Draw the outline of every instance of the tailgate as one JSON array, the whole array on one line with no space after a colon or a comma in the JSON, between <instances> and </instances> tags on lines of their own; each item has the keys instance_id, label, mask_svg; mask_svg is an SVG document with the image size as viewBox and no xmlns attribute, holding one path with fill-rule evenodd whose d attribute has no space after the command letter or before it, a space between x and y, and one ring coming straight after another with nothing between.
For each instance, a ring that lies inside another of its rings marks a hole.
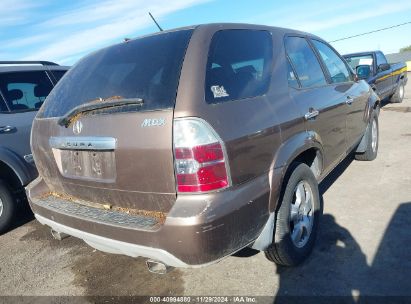
<instances>
[{"instance_id":1,"label":"tailgate","mask_svg":"<svg viewBox=\"0 0 411 304\"><path fill-rule=\"evenodd\" d=\"M192 30L160 33L108 47L86 57L69 70L49 95L34 122L32 134L32 146L34 157L40 173L53 193L66 196L70 199L95 204L140 210L167 212L173 204L176 198L173 158L172 128L174 106L181 69ZM113 106L112 101L140 99L140 104L124 104ZM69 123L60 125L59 118L66 118ZM97 104L99 108L84 110L88 106ZM79 111L74 115L73 109Z\"/></svg>"},{"instance_id":2,"label":"tailgate","mask_svg":"<svg viewBox=\"0 0 411 304\"><path fill-rule=\"evenodd\" d=\"M113 115L90 116L81 118L68 128L62 127L57 124L57 119L40 119L35 121L33 128L33 151L35 156L36 164L41 175L45 180L52 193L103 205L107 205L128 208L166 212L170 209L176 198L172 145L172 126L173 110L141 113L124 113ZM147 120L154 121L164 121L163 125L145 126ZM72 131L81 123L81 134L76 134Z\"/></svg>"}]
</instances>

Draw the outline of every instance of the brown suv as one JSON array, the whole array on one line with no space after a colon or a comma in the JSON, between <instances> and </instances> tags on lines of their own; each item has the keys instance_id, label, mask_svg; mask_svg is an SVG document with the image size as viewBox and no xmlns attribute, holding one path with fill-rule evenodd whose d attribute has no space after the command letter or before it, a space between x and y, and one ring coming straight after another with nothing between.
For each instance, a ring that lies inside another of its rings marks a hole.
<instances>
[{"instance_id":1,"label":"brown suv","mask_svg":"<svg viewBox=\"0 0 411 304\"><path fill-rule=\"evenodd\" d=\"M219 260L247 246L264 251L269 259L284 265L296 265L309 254L313 246L322 209L318 184L340 161L353 151L358 159L371 160L376 157L378 146L378 97L364 80L360 81L337 52L319 37L293 30L261 26L237 24L209 24L158 33L105 48L84 58L66 74L51 93L34 121L32 133L32 149L40 177L26 188L32 208L39 222L51 227L55 237L76 236L101 251L149 258L152 271L164 271L167 265L178 267L200 267Z\"/></svg>"}]
</instances>

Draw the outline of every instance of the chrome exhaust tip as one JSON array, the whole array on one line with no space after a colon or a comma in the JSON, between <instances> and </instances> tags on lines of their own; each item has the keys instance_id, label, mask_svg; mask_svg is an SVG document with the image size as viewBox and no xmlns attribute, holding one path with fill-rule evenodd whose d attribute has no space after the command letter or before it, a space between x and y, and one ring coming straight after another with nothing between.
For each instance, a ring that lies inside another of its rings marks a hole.
<instances>
[{"instance_id":1,"label":"chrome exhaust tip","mask_svg":"<svg viewBox=\"0 0 411 304\"><path fill-rule=\"evenodd\" d=\"M70 235L56 231L53 229L51 229L51 233L54 239L61 241L62 240L70 236Z\"/></svg>"},{"instance_id":2,"label":"chrome exhaust tip","mask_svg":"<svg viewBox=\"0 0 411 304\"><path fill-rule=\"evenodd\" d=\"M149 272L157 274L165 274L173 270L174 268L175 267L169 266L161 262L156 261L152 260L147 260L146 263Z\"/></svg>"}]
</instances>

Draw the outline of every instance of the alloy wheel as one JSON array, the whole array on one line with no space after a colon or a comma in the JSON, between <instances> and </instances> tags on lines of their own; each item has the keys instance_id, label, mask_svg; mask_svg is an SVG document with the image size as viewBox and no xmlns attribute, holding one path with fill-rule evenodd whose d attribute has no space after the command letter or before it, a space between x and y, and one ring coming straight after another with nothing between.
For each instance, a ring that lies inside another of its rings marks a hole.
<instances>
[{"instance_id":1,"label":"alloy wheel","mask_svg":"<svg viewBox=\"0 0 411 304\"><path fill-rule=\"evenodd\" d=\"M307 243L310 237L312 230L314 220L313 203L313 193L311 187L308 182L303 180L298 183L294 190L293 201L291 205L290 212L290 224L291 238L293 243L296 247L300 248L304 247Z\"/></svg>"}]
</instances>

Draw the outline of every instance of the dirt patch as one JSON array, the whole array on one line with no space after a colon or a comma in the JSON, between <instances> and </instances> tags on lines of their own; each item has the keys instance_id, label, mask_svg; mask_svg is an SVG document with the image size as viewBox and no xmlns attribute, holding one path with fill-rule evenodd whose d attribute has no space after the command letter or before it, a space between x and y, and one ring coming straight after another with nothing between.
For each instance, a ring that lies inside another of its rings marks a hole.
<instances>
[{"instance_id":1,"label":"dirt patch","mask_svg":"<svg viewBox=\"0 0 411 304\"><path fill-rule=\"evenodd\" d=\"M35 220L27 224L31 229L27 234L20 238L20 241L31 242L33 241L42 242L44 246L52 247L50 251L60 248L71 249L67 252L71 257L72 262L61 271L71 271L74 275L74 280L71 284L84 290L84 296L88 297L91 302L98 302L97 296L134 296L143 295L147 296L174 295L182 295L184 291L184 283L181 270L175 269L165 275L158 275L150 273L147 269L144 258L133 258L121 255L110 254L98 251L89 246L79 239L72 237L59 241L52 238L49 227L42 225Z\"/></svg>"},{"instance_id":2,"label":"dirt patch","mask_svg":"<svg viewBox=\"0 0 411 304\"><path fill-rule=\"evenodd\" d=\"M411 112L411 107L386 107L382 108L382 110L387 111L391 111L405 113Z\"/></svg>"},{"instance_id":3,"label":"dirt patch","mask_svg":"<svg viewBox=\"0 0 411 304\"><path fill-rule=\"evenodd\" d=\"M401 136L403 136L407 137L411 136L411 133L404 133L406 134L401 134Z\"/></svg>"},{"instance_id":4,"label":"dirt patch","mask_svg":"<svg viewBox=\"0 0 411 304\"><path fill-rule=\"evenodd\" d=\"M160 211L154 211L138 209L135 209L120 207L105 203L97 203L80 200L74 198L64 193L48 192L39 197L38 200L43 200L48 198L52 196L53 197L72 202L82 205L94 208L105 210L111 210L127 214L134 215L138 215L147 217L154 218L162 225L165 221L167 215L168 214Z\"/></svg>"},{"instance_id":5,"label":"dirt patch","mask_svg":"<svg viewBox=\"0 0 411 304\"><path fill-rule=\"evenodd\" d=\"M82 245L83 242L79 239L71 237L67 238L62 241L59 241L53 238L51 234L51 230L49 226L41 225L38 221L34 220L26 225L31 228L31 231L26 234L19 239L19 241L23 241L27 242L34 241L42 242L44 246L48 246L54 248L72 248L73 250L77 247Z\"/></svg>"},{"instance_id":6,"label":"dirt patch","mask_svg":"<svg viewBox=\"0 0 411 304\"><path fill-rule=\"evenodd\" d=\"M144 258L133 258L125 256L109 254L86 248L79 253L79 257L71 267L75 277L74 284L85 289L85 295L90 296L130 296L143 295L147 296L174 295L180 295L184 292L182 274L179 270L175 269L165 275L158 275L148 272Z\"/></svg>"}]
</instances>

